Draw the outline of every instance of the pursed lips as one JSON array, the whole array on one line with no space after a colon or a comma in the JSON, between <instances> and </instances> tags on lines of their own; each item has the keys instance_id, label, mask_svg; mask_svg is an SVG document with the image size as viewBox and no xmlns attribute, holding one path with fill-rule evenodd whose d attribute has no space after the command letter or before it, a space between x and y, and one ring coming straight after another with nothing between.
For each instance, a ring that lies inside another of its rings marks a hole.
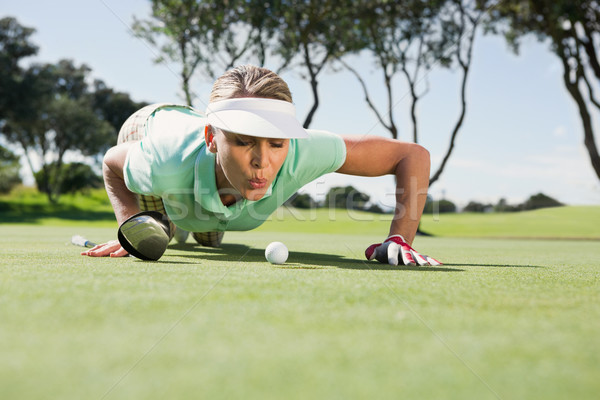
<instances>
[{"instance_id":1,"label":"pursed lips","mask_svg":"<svg viewBox=\"0 0 600 400\"><path fill-rule=\"evenodd\" d=\"M249 179L248 181L253 189L258 189L263 188L265 187L267 183L267 179L261 178L252 178L254 179Z\"/></svg>"}]
</instances>

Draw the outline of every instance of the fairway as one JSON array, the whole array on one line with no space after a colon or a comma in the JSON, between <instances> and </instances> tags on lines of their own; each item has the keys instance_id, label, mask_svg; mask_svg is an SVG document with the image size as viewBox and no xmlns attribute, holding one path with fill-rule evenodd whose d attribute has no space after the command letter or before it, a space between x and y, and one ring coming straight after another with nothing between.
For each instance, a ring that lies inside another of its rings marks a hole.
<instances>
[{"instance_id":1,"label":"fairway","mask_svg":"<svg viewBox=\"0 0 600 400\"><path fill-rule=\"evenodd\" d=\"M71 234L80 233L97 242L114 238L114 228L104 223L71 222L60 225L0 224L0 321L0 398L7 399L140 399L233 398L256 399L399 399L526 399L595 399L600 389L600 305L599 280L600 248L598 240L565 241L418 237L414 247L445 262L443 267L392 267L363 260L364 247L381 239L380 235L359 232L360 223L344 233L274 232L265 227L253 233L226 233L223 249L201 248L190 243L171 246L159 262L142 262L135 259L94 259L78 256L80 249L69 244ZM264 260L264 248L275 240L286 242L291 254L286 264L274 267Z\"/></svg>"}]
</instances>

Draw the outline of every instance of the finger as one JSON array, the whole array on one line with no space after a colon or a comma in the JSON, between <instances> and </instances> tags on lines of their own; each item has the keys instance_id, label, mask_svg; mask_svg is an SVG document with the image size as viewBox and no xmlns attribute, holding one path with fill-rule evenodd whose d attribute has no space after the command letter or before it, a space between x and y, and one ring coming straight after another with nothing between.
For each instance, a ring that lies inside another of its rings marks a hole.
<instances>
[{"instance_id":1,"label":"finger","mask_svg":"<svg viewBox=\"0 0 600 400\"><path fill-rule=\"evenodd\" d=\"M413 249L411 251L414 261L415 259L418 264L418 265L423 266L430 265L427 259L422 255Z\"/></svg>"},{"instance_id":2,"label":"finger","mask_svg":"<svg viewBox=\"0 0 600 400\"><path fill-rule=\"evenodd\" d=\"M128 252L124 249L121 246L119 249L111 253L110 252L110 257L124 257L128 255Z\"/></svg>"},{"instance_id":3,"label":"finger","mask_svg":"<svg viewBox=\"0 0 600 400\"><path fill-rule=\"evenodd\" d=\"M101 257L108 256L110 252L110 250L108 249L101 248L96 250L91 250L80 254L85 255L92 257Z\"/></svg>"},{"instance_id":4,"label":"finger","mask_svg":"<svg viewBox=\"0 0 600 400\"><path fill-rule=\"evenodd\" d=\"M378 244L373 244L368 247L365 251L365 256L368 260L372 260L375 258L375 254L377 247L381 245L381 243L376 243Z\"/></svg>"},{"instance_id":5,"label":"finger","mask_svg":"<svg viewBox=\"0 0 600 400\"><path fill-rule=\"evenodd\" d=\"M101 247L99 246L97 246L92 249L87 250L80 253L81 255L90 256L98 256L99 252L101 251Z\"/></svg>"},{"instance_id":6,"label":"finger","mask_svg":"<svg viewBox=\"0 0 600 400\"><path fill-rule=\"evenodd\" d=\"M102 257L109 256L111 252L112 252L120 248L120 244L116 241L110 241L110 242L94 246L92 249L85 251L80 254L85 255L92 257Z\"/></svg>"},{"instance_id":7,"label":"finger","mask_svg":"<svg viewBox=\"0 0 600 400\"><path fill-rule=\"evenodd\" d=\"M443 263L442 263L437 260L433 258L428 256L424 256L427 260L430 266L436 266L443 265Z\"/></svg>"},{"instance_id":8,"label":"finger","mask_svg":"<svg viewBox=\"0 0 600 400\"><path fill-rule=\"evenodd\" d=\"M390 242L388 246L387 247L387 260L389 265L397 266L398 264L398 253L400 252L401 246L394 242Z\"/></svg>"},{"instance_id":9,"label":"finger","mask_svg":"<svg viewBox=\"0 0 600 400\"><path fill-rule=\"evenodd\" d=\"M83 255L88 255L90 251L94 251L99 249L104 245L95 245L95 246L91 248L81 252L80 254Z\"/></svg>"},{"instance_id":10,"label":"finger","mask_svg":"<svg viewBox=\"0 0 600 400\"><path fill-rule=\"evenodd\" d=\"M415 266L416 262L413 257L411 253L412 248L408 245L400 245L402 258L404 265L409 266Z\"/></svg>"}]
</instances>

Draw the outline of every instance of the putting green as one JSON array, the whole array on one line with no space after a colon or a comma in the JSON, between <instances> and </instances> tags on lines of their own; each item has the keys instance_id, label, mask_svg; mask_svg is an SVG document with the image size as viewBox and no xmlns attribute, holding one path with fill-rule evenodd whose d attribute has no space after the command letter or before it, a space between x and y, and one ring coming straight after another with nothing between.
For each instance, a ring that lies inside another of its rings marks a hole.
<instances>
[{"instance_id":1,"label":"putting green","mask_svg":"<svg viewBox=\"0 0 600 400\"><path fill-rule=\"evenodd\" d=\"M159 262L147 263L132 258L96 259L78 256L80 249L68 244L75 232L97 241L112 239L115 228L83 222L56 226L20 224L0 226L0 354L0 398L120 399L211 398L279 399L342 398L494 399L498 398L595 399L600 389L600 334L599 249L597 241L517 240L442 238L417 238L415 248L446 262L442 267L392 267L363 260L364 247L383 238L371 232L359 233L360 222L345 234L276 232L226 233L223 249L201 248L190 243L171 246ZM284 241L291 252L287 264L274 266L265 262L263 252L269 241Z\"/></svg>"}]
</instances>

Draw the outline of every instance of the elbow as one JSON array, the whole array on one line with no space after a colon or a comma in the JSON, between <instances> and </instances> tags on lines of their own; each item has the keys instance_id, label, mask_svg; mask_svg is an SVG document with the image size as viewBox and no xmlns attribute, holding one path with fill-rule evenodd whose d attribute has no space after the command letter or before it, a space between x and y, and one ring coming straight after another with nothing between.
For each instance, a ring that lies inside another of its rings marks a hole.
<instances>
[{"instance_id":1,"label":"elbow","mask_svg":"<svg viewBox=\"0 0 600 400\"><path fill-rule=\"evenodd\" d=\"M424 147L418 144L412 144L412 147L410 153L413 158L421 165L429 167L431 162L430 159L430 154L428 150Z\"/></svg>"},{"instance_id":2,"label":"elbow","mask_svg":"<svg viewBox=\"0 0 600 400\"><path fill-rule=\"evenodd\" d=\"M119 154L119 149L116 147L111 147L105 154L103 158L102 170L105 180L110 177L119 176L122 178L122 166L121 169L121 174L119 174L115 171L118 171L118 160L120 159Z\"/></svg>"},{"instance_id":3,"label":"elbow","mask_svg":"<svg viewBox=\"0 0 600 400\"><path fill-rule=\"evenodd\" d=\"M107 173L109 173L111 169L110 166L112 159L113 158L111 153L115 152L114 151L114 147L111 147L105 154L103 158L102 167L103 174L106 178Z\"/></svg>"}]
</instances>

